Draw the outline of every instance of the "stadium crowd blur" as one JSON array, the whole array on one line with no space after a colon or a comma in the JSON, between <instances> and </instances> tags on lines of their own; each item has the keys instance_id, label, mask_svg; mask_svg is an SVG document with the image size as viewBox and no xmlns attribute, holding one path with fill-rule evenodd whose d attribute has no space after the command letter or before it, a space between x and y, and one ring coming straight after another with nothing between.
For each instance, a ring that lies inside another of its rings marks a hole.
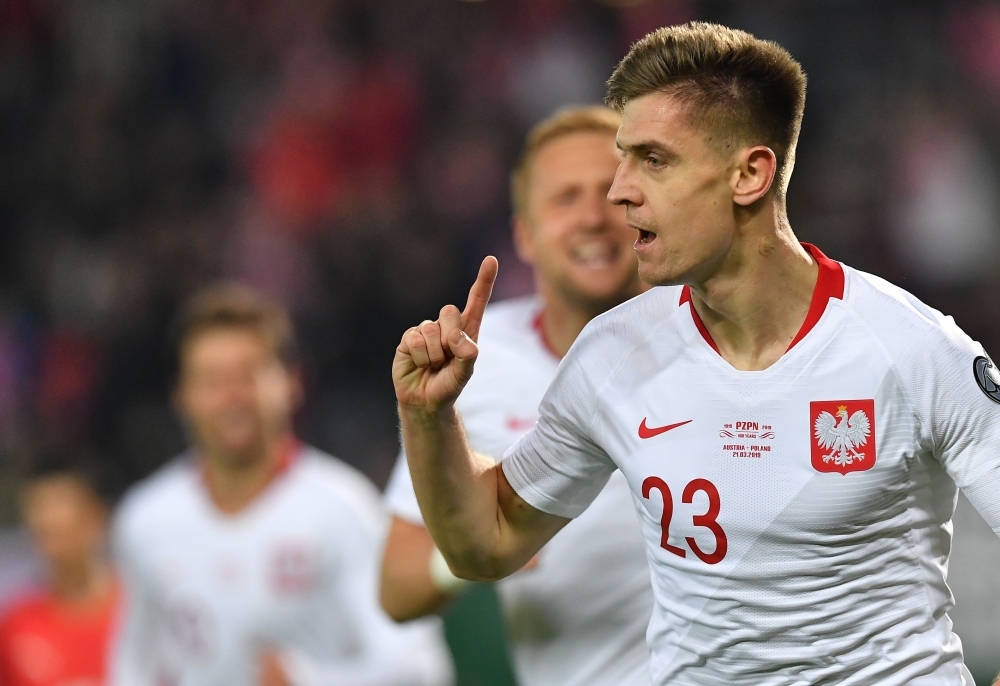
<instances>
[{"instance_id":1,"label":"stadium crowd blur","mask_svg":"<svg viewBox=\"0 0 1000 686\"><path fill-rule=\"evenodd\" d=\"M1000 356L1000 5L982 2L726 1L455 0L0 0L0 521L14 524L18 477L44 449L84 453L105 465L109 489L117 492L163 463L183 446L182 431L170 407L171 358L166 342L176 306L200 286L222 277L244 280L291 307L304 349L308 400L298 422L303 438L357 466L382 486L397 452L397 433L388 361L403 329L462 296L482 254L498 254L501 267L497 298L531 291L530 278L510 248L507 173L528 126L562 104L600 101L605 79L630 42L657 26L699 18L726 23L781 42L802 62L810 78L807 109L790 196L790 216L796 232L835 258L892 280L953 316L968 333Z\"/></svg>"}]
</instances>

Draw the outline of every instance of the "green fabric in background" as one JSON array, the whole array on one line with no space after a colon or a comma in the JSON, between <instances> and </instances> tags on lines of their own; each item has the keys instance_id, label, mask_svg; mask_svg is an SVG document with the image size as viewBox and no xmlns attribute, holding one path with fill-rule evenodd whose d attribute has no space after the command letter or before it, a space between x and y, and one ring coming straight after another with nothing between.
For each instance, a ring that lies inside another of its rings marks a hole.
<instances>
[{"instance_id":1,"label":"green fabric in background","mask_svg":"<svg viewBox=\"0 0 1000 686\"><path fill-rule=\"evenodd\" d=\"M992 673L980 673L972 672L972 675L975 681L977 686L989 686L993 683L993 679L999 675Z\"/></svg>"},{"instance_id":2,"label":"green fabric in background","mask_svg":"<svg viewBox=\"0 0 1000 686\"><path fill-rule=\"evenodd\" d=\"M482 584L474 587L452 605L444 616L446 638L454 656L457 676L457 686L516 686L507 654L498 598L492 585Z\"/></svg>"}]
</instances>

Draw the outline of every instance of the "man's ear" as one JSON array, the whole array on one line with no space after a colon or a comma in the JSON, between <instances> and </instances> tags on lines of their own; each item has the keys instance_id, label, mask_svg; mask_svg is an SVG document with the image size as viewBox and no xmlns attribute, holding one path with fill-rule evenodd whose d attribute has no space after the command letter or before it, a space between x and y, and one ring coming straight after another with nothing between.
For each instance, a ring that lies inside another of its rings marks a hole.
<instances>
[{"instance_id":1,"label":"man's ear","mask_svg":"<svg viewBox=\"0 0 1000 686\"><path fill-rule=\"evenodd\" d=\"M528 265L534 265L536 257L533 233L532 229L528 222L521 214L516 214L512 220L512 237L515 250L519 258Z\"/></svg>"},{"instance_id":2,"label":"man's ear","mask_svg":"<svg viewBox=\"0 0 1000 686\"><path fill-rule=\"evenodd\" d=\"M773 150L766 146L756 146L744 150L740 156L737 167L733 172L731 181L734 202L739 205L745 207L752 205L767 194L773 184L777 171L777 159Z\"/></svg>"}]
</instances>

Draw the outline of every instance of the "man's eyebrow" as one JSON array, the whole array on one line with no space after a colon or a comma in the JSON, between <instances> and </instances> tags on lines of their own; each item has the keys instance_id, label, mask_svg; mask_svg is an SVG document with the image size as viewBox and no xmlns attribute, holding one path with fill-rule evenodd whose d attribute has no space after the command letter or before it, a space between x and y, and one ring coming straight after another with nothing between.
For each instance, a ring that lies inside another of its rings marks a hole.
<instances>
[{"instance_id":1,"label":"man's eyebrow","mask_svg":"<svg viewBox=\"0 0 1000 686\"><path fill-rule=\"evenodd\" d=\"M660 143L654 140L641 141L630 144L625 144L616 138L616 146L622 153L640 156L650 153L655 153L669 161L677 159L678 155L674 152L665 147Z\"/></svg>"}]
</instances>

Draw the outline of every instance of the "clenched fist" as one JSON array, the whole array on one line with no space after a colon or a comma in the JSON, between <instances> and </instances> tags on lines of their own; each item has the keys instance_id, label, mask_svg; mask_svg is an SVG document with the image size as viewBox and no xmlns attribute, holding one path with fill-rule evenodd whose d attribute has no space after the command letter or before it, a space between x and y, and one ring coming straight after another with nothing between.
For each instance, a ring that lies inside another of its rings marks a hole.
<instances>
[{"instance_id":1,"label":"clenched fist","mask_svg":"<svg viewBox=\"0 0 1000 686\"><path fill-rule=\"evenodd\" d=\"M397 400L401 407L433 413L442 407L453 404L470 378L478 351L477 341L481 323L498 271L498 261L491 256L484 259L475 282L471 288L465 310L461 312L453 304L442 307L437 321L425 321L405 332L396 351L392 372Z\"/></svg>"}]
</instances>

